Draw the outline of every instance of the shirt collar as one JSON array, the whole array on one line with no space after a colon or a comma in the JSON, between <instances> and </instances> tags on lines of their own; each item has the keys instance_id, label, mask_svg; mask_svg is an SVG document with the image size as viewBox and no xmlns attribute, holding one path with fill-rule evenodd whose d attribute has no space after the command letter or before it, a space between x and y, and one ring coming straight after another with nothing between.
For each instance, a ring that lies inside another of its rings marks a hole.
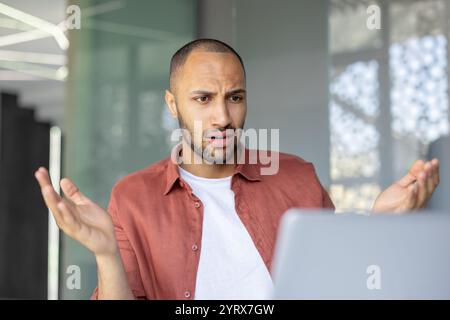
<instances>
[{"instance_id":1,"label":"shirt collar","mask_svg":"<svg viewBox=\"0 0 450 320\"><path fill-rule=\"evenodd\" d=\"M260 166L259 162L252 163L256 161L249 161L250 157L250 150L246 149L240 142L239 148L244 151L241 155L241 159L245 154L245 163L240 163L243 161L238 161L238 164L235 169L233 176L238 174L250 181L261 181L260 172ZM182 143L180 143L173 148L171 155L167 160L166 173L166 185L164 191L164 195L168 194L171 190L180 177L178 165L178 161L182 147Z\"/></svg>"}]
</instances>

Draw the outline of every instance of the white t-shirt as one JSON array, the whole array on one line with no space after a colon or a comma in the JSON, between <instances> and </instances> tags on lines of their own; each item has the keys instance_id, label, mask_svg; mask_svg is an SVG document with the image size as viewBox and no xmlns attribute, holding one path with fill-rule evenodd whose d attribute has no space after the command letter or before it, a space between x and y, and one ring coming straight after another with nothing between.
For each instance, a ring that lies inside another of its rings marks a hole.
<instances>
[{"instance_id":1,"label":"white t-shirt","mask_svg":"<svg viewBox=\"0 0 450 320\"><path fill-rule=\"evenodd\" d=\"M201 250L196 282L195 299L199 300L206 299L269 299L273 289L273 284L270 274L251 237L238 215L235 209L234 193L231 189L231 177L213 179L198 177L179 167L180 175L191 187L193 192L203 203L204 211Z\"/></svg>"}]
</instances>

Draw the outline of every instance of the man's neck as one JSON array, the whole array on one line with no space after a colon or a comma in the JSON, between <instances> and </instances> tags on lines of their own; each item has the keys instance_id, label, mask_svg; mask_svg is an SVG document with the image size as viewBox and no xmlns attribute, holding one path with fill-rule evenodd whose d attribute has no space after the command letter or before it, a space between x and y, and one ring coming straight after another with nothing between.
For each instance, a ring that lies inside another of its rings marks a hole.
<instances>
[{"instance_id":1,"label":"man's neck","mask_svg":"<svg viewBox=\"0 0 450 320\"><path fill-rule=\"evenodd\" d=\"M187 164L181 163L180 167L192 174L199 177L215 179L216 178L222 178L231 176L234 172L236 164Z\"/></svg>"},{"instance_id":2,"label":"man's neck","mask_svg":"<svg viewBox=\"0 0 450 320\"><path fill-rule=\"evenodd\" d=\"M182 153L181 157L182 161L180 167L187 171L196 176L207 178L222 178L231 176L234 172L237 165L236 162L228 164L210 164L198 159L199 158L194 159L194 157L199 157L194 151L190 152L190 160L185 157L189 157L186 153ZM187 146L183 143L182 149L189 148L189 146Z\"/></svg>"}]
</instances>

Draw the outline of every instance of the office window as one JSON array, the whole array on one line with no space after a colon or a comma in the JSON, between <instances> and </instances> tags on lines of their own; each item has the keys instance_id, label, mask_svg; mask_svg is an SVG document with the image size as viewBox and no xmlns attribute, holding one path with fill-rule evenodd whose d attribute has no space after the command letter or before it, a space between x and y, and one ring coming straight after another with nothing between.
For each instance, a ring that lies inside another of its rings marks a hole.
<instances>
[{"instance_id":1,"label":"office window","mask_svg":"<svg viewBox=\"0 0 450 320\"><path fill-rule=\"evenodd\" d=\"M448 87L448 21L450 2L446 0L424 1L354 1L332 0L330 4L330 34L329 45L331 57L330 84L330 101L329 105L331 144L330 157L331 195L338 211L370 209L375 198L382 189L405 174L414 159L426 157L429 144L449 132ZM377 5L381 14L381 29L370 30L366 25L368 16L367 9L369 5Z\"/></svg>"}]
</instances>

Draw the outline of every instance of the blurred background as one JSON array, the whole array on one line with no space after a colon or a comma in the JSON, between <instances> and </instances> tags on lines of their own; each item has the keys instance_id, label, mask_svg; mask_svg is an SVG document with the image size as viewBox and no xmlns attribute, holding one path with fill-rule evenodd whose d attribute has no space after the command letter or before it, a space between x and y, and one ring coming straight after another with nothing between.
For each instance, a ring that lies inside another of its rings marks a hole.
<instances>
[{"instance_id":1,"label":"blurred background","mask_svg":"<svg viewBox=\"0 0 450 320\"><path fill-rule=\"evenodd\" d=\"M33 173L41 165L49 167L54 181L69 175L90 198L106 207L113 184L123 176L168 156L171 148L170 133L179 125L170 116L165 106L164 91L168 86L169 63L172 54L185 43L199 37L217 38L233 46L243 58L247 71L248 109L246 128L280 128L280 150L300 156L314 164L321 182L329 191L338 211L370 209L378 192L405 174L415 159L437 157L441 160L441 183L429 206L434 209L448 210L450 148L449 133L449 72L450 0L392 0L388 1L338 0L216 0L0 0L0 299L87 299L96 285L95 261L88 251L70 239L59 233L42 200Z\"/></svg>"}]
</instances>

